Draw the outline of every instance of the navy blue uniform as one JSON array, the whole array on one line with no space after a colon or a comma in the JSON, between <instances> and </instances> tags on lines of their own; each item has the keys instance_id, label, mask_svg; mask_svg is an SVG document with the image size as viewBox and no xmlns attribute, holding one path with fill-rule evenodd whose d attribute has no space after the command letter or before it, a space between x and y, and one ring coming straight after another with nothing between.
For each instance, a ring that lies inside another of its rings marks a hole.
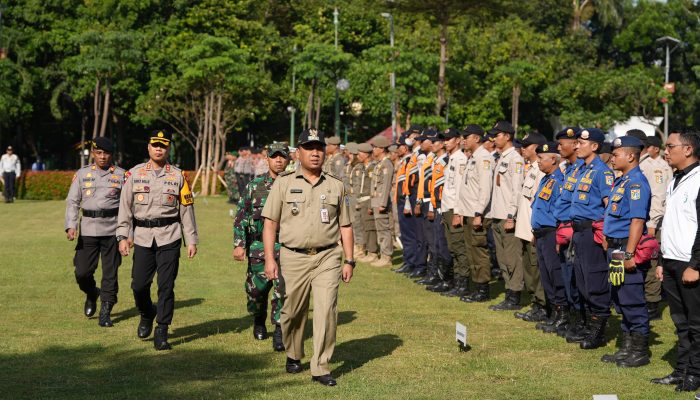
<instances>
[{"instance_id":1,"label":"navy blue uniform","mask_svg":"<svg viewBox=\"0 0 700 400\"><path fill-rule=\"evenodd\" d=\"M577 285L587 311L592 315L608 318L610 314L611 291L609 281L609 266L606 254L601 244L594 242L593 222L602 222L605 210L605 201L610 195L610 189L614 182L614 175L610 168L596 155L590 163L581 167L578 173L578 178L572 197L570 216L574 226L573 243L575 252L574 269Z\"/></svg>"},{"instance_id":2,"label":"navy blue uniform","mask_svg":"<svg viewBox=\"0 0 700 400\"><path fill-rule=\"evenodd\" d=\"M627 240L629 235L629 229L632 219L641 219L645 221L649 220L649 211L651 200L651 190L647 180L638 166L616 180L606 211L604 223L604 233L609 243L608 260L614 250L626 251ZM645 276L650 264L646 263L642 265L637 265L634 271L624 271L624 282L619 286L612 286L612 299L617 312L622 315L621 327L622 331L628 333L633 332L648 336L649 332L649 322L644 289Z\"/></svg>"},{"instance_id":3,"label":"navy blue uniform","mask_svg":"<svg viewBox=\"0 0 700 400\"><path fill-rule=\"evenodd\" d=\"M554 214L557 200L561 195L561 190L564 180L564 174L557 168L553 173L544 176L540 182L532 207L532 214L531 223L536 241L536 248L541 280L548 302L556 306L567 306L567 300L561 268L562 266L561 260L556 248L556 230L558 222Z\"/></svg>"}]
</instances>

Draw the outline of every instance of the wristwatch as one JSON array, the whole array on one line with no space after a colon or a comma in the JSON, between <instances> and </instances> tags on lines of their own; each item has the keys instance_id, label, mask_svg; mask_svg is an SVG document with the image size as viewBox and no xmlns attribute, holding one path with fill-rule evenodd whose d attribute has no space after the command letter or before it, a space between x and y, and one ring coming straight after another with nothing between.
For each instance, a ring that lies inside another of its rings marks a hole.
<instances>
[{"instance_id":1,"label":"wristwatch","mask_svg":"<svg viewBox=\"0 0 700 400\"><path fill-rule=\"evenodd\" d=\"M346 259L344 262L344 264L348 264L349 265L354 269L356 267L356 263L355 260Z\"/></svg>"},{"instance_id":2,"label":"wristwatch","mask_svg":"<svg viewBox=\"0 0 700 400\"><path fill-rule=\"evenodd\" d=\"M635 252L629 252L625 251L624 254L624 260L632 260L634 258L635 254Z\"/></svg>"},{"instance_id":3,"label":"wristwatch","mask_svg":"<svg viewBox=\"0 0 700 400\"><path fill-rule=\"evenodd\" d=\"M117 243L118 242L119 242L123 240L128 239L126 237L122 235L120 235L116 236Z\"/></svg>"},{"instance_id":4,"label":"wristwatch","mask_svg":"<svg viewBox=\"0 0 700 400\"><path fill-rule=\"evenodd\" d=\"M482 217L482 213L478 212L475 212L474 215L475 219L477 217Z\"/></svg>"}]
</instances>

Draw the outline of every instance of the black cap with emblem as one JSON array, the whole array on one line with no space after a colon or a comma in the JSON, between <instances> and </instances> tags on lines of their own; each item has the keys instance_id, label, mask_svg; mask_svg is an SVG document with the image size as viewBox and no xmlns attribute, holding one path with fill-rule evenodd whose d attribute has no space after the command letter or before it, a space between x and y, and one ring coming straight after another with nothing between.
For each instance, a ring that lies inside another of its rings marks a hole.
<instances>
[{"instance_id":1,"label":"black cap with emblem","mask_svg":"<svg viewBox=\"0 0 700 400\"><path fill-rule=\"evenodd\" d=\"M325 136L324 132L319 130L313 129L305 129L301 134L298 141L298 145L303 145L311 143L319 143L325 146Z\"/></svg>"},{"instance_id":2,"label":"black cap with emblem","mask_svg":"<svg viewBox=\"0 0 700 400\"><path fill-rule=\"evenodd\" d=\"M111 140L105 137L98 137L92 140L92 148L96 150L96 149L100 149L108 153L113 153L114 147L113 149L113 144Z\"/></svg>"},{"instance_id":3,"label":"black cap with emblem","mask_svg":"<svg viewBox=\"0 0 700 400\"><path fill-rule=\"evenodd\" d=\"M157 131L153 132L149 135L149 144L154 144L159 143L169 147L172 139L172 134L166 131L162 130Z\"/></svg>"}]
</instances>

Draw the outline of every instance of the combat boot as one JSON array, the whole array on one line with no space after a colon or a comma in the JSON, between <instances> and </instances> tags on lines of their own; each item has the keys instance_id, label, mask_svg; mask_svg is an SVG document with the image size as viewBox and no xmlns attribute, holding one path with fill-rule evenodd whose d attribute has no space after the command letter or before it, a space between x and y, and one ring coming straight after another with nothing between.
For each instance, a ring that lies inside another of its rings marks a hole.
<instances>
[{"instance_id":1,"label":"combat boot","mask_svg":"<svg viewBox=\"0 0 700 400\"><path fill-rule=\"evenodd\" d=\"M446 292L442 293L443 296L452 297L461 297L469 294L468 290L469 280L463 277L456 277L454 280L452 289Z\"/></svg>"},{"instance_id":2,"label":"combat boot","mask_svg":"<svg viewBox=\"0 0 700 400\"><path fill-rule=\"evenodd\" d=\"M606 345L605 334L605 330L607 321L607 317L598 316L592 315L590 321L590 328L589 332L587 336L584 340L580 342L580 348L586 350L595 349Z\"/></svg>"},{"instance_id":3,"label":"combat boot","mask_svg":"<svg viewBox=\"0 0 700 400\"><path fill-rule=\"evenodd\" d=\"M413 279L417 278L421 278L425 277L427 273L427 269L424 267L417 267L412 270L412 272L407 274L408 277Z\"/></svg>"},{"instance_id":4,"label":"combat boot","mask_svg":"<svg viewBox=\"0 0 700 400\"><path fill-rule=\"evenodd\" d=\"M660 305L660 302L648 302L647 304L647 308L649 321L655 320L659 320L663 317L662 316Z\"/></svg>"},{"instance_id":5,"label":"combat boot","mask_svg":"<svg viewBox=\"0 0 700 400\"><path fill-rule=\"evenodd\" d=\"M406 263L405 262L402 266L394 270L394 272L399 273L409 273L412 271L413 267Z\"/></svg>"},{"instance_id":6,"label":"combat boot","mask_svg":"<svg viewBox=\"0 0 700 400\"><path fill-rule=\"evenodd\" d=\"M521 292L509 290L507 289L504 301L498 304L489 306L489 309L495 311L499 311L518 310L522 308L520 304L520 296Z\"/></svg>"},{"instance_id":7,"label":"combat boot","mask_svg":"<svg viewBox=\"0 0 700 400\"><path fill-rule=\"evenodd\" d=\"M356 260L363 263L371 263L377 261L379 258L377 254L375 253L367 253L367 255L362 257L360 257Z\"/></svg>"},{"instance_id":8,"label":"combat boot","mask_svg":"<svg viewBox=\"0 0 700 400\"><path fill-rule=\"evenodd\" d=\"M102 302L99 317L98 324L102 327L112 327L113 325L110 315L113 307L114 303L108 302Z\"/></svg>"},{"instance_id":9,"label":"combat boot","mask_svg":"<svg viewBox=\"0 0 700 400\"><path fill-rule=\"evenodd\" d=\"M150 313L141 313L141 318L137 330L137 336L143 339L149 337L153 328L153 322L156 317L157 313L157 307L152 304Z\"/></svg>"},{"instance_id":10,"label":"combat boot","mask_svg":"<svg viewBox=\"0 0 700 400\"><path fill-rule=\"evenodd\" d=\"M154 347L157 351L166 350L171 350L171 346L168 342L168 325L159 325L155 328L154 339Z\"/></svg>"},{"instance_id":11,"label":"combat boot","mask_svg":"<svg viewBox=\"0 0 700 400\"><path fill-rule=\"evenodd\" d=\"M579 343L587 337L590 326L588 316L579 315L575 322L568 327L564 337L566 338L567 343Z\"/></svg>"},{"instance_id":12,"label":"combat boot","mask_svg":"<svg viewBox=\"0 0 700 400\"><path fill-rule=\"evenodd\" d=\"M437 274L435 272L431 271L426 274L423 278L416 281L416 284L429 286L438 284L441 280Z\"/></svg>"},{"instance_id":13,"label":"combat boot","mask_svg":"<svg viewBox=\"0 0 700 400\"><path fill-rule=\"evenodd\" d=\"M285 348L283 343L281 325L276 323L275 330L273 333L273 337L272 342L273 350L277 352L280 352L285 350Z\"/></svg>"},{"instance_id":14,"label":"combat boot","mask_svg":"<svg viewBox=\"0 0 700 400\"><path fill-rule=\"evenodd\" d=\"M391 255L381 255L381 257L377 260L371 264L371 266L376 267L388 267L392 265L391 259Z\"/></svg>"},{"instance_id":15,"label":"combat boot","mask_svg":"<svg viewBox=\"0 0 700 400\"><path fill-rule=\"evenodd\" d=\"M461 301L469 303L476 302L486 302L490 300L489 285L488 283L476 283L476 290L471 294L460 297Z\"/></svg>"},{"instance_id":16,"label":"combat boot","mask_svg":"<svg viewBox=\"0 0 700 400\"><path fill-rule=\"evenodd\" d=\"M616 365L619 367L628 368L634 368L646 365L650 363L648 340L648 336L633 332L630 334L631 340L630 350L628 353L627 357L617 361Z\"/></svg>"},{"instance_id":17,"label":"combat boot","mask_svg":"<svg viewBox=\"0 0 700 400\"><path fill-rule=\"evenodd\" d=\"M514 315L516 318L521 319L528 322L541 322L547 320L547 314L545 308L539 304L533 303L529 311L523 312L515 312Z\"/></svg>"},{"instance_id":18,"label":"combat boot","mask_svg":"<svg viewBox=\"0 0 700 400\"><path fill-rule=\"evenodd\" d=\"M601 357L601 361L607 363L616 363L628 357L631 350L632 344L631 336L629 332L622 332L621 344L620 349L616 352L612 354L606 354Z\"/></svg>"},{"instance_id":19,"label":"combat boot","mask_svg":"<svg viewBox=\"0 0 700 400\"><path fill-rule=\"evenodd\" d=\"M97 300L100 295L100 289L96 287L92 294L86 295L86 299L84 305L84 315L89 318L93 316L96 312L97 308L97 303L96 305Z\"/></svg>"},{"instance_id":20,"label":"combat boot","mask_svg":"<svg viewBox=\"0 0 700 400\"><path fill-rule=\"evenodd\" d=\"M432 286L428 286L426 289L432 292L439 293L445 293L449 291L453 288L453 281L444 281L444 280Z\"/></svg>"},{"instance_id":21,"label":"combat boot","mask_svg":"<svg viewBox=\"0 0 700 400\"><path fill-rule=\"evenodd\" d=\"M254 320L253 334L254 340L263 340L267 339L268 335L265 323L265 316L260 317L256 316Z\"/></svg>"},{"instance_id":22,"label":"combat boot","mask_svg":"<svg viewBox=\"0 0 700 400\"><path fill-rule=\"evenodd\" d=\"M568 320L568 316L569 312L568 308L564 306L555 306L555 310L553 314L553 322L540 328L543 332L548 333L553 333L558 332L559 329L566 326Z\"/></svg>"}]
</instances>

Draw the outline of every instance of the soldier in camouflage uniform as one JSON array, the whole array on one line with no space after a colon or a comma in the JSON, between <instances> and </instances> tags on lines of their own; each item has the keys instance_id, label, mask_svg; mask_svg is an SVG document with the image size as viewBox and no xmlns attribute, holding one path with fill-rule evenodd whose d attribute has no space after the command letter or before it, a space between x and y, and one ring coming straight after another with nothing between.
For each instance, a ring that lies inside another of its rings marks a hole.
<instances>
[{"instance_id":1,"label":"soldier in camouflage uniform","mask_svg":"<svg viewBox=\"0 0 700 400\"><path fill-rule=\"evenodd\" d=\"M226 155L226 160L224 176L227 187L228 201L231 205L237 203L239 196L237 185L235 168L235 163L236 157L232 152Z\"/></svg>"},{"instance_id":2,"label":"soldier in camouflage uniform","mask_svg":"<svg viewBox=\"0 0 700 400\"><path fill-rule=\"evenodd\" d=\"M274 143L269 146L269 156L266 160L269 167L269 172L258 177L249 183L239 202L234 225L234 260L243 261L248 256L248 264L245 285L248 300L247 305L248 310L254 317L254 324L253 335L256 340L263 340L267 338L265 320L267 313L267 303L268 293L272 290L270 322L276 327L273 336L273 348L276 352L285 350L282 340L282 333L280 325L280 314L283 303L282 289L278 279L271 281L264 275L264 251L262 237L264 221L261 214L270 190L274 181L280 173L284 172L289 162L289 149L286 143ZM275 258L279 257L279 243L275 243Z\"/></svg>"}]
</instances>

